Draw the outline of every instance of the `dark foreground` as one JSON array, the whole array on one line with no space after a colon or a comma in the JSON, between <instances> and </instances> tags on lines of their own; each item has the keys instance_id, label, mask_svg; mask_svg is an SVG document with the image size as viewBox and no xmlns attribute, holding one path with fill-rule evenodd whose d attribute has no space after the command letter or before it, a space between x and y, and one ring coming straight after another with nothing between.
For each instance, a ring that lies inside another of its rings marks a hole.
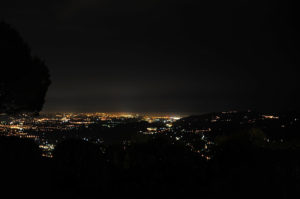
<instances>
[{"instance_id":1,"label":"dark foreground","mask_svg":"<svg viewBox=\"0 0 300 199\"><path fill-rule=\"evenodd\" d=\"M140 143L134 143L129 146L119 145L106 147L78 140L67 140L58 145L52 159L42 158L38 146L31 141L14 138L0 137L1 177L1 192L16 195L39 197L54 196L92 198L123 197L130 197L149 198L178 196L185 197L210 198L291 198L296 194L300 194L300 151L297 147L271 148L259 146L251 140L231 139L213 149L211 160L207 160L197 153L192 152L182 144L173 144L162 137L156 137Z\"/></svg>"}]
</instances>

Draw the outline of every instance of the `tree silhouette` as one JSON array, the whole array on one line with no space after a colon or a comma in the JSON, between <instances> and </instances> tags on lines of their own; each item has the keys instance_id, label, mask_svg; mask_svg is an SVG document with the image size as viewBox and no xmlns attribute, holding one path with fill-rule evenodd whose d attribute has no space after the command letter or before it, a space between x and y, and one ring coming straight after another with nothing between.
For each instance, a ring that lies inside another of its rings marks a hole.
<instances>
[{"instance_id":1,"label":"tree silhouette","mask_svg":"<svg viewBox=\"0 0 300 199\"><path fill-rule=\"evenodd\" d=\"M0 82L0 113L14 114L27 112L38 113L42 108L45 101L45 96L50 83L50 78L48 69L44 62L40 59L31 55L30 47L25 43L19 33L9 25L4 22L0 22L0 57L1 73Z\"/></svg>"}]
</instances>

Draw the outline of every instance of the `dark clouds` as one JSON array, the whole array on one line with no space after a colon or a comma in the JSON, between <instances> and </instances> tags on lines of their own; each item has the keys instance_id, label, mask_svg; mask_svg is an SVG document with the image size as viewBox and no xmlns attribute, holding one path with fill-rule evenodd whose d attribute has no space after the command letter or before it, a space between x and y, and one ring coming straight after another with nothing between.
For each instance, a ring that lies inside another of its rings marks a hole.
<instances>
[{"instance_id":1,"label":"dark clouds","mask_svg":"<svg viewBox=\"0 0 300 199\"><path fill-rule=\"evenodd\" d=\"M249 1L245 0L223 1L162 1L156 0L136 1L107 0L101 1L92 0L34 1L11 0L0 4L0 16L17 28L32 47L34 53L45 58L52 73L53 84L49 91L46 110L70 110L105 111L122 109L136 111L179 111L198 112L220 110L235 108L242 109L252 108L257 109L286 109L299 108L298 99L299 84L297 67L299 63L298 52L299 39L297 35L296 7L293 1Z\"/></svg>"}]
</instances>

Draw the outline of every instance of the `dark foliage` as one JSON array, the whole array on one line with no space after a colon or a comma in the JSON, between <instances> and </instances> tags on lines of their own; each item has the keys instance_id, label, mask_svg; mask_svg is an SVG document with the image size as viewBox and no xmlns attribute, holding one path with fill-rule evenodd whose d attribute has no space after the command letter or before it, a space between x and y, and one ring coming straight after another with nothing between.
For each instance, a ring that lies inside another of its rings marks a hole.
<instances>
[{"instance_id":1,"label":"dark foliage","mask_svg":"<svg viewBox=\"0 0 300 199\"><path fill-rule=\"evenodd\" d=\"M141 143L136 142L129 145L117 145L105 146L91 143L80 140L67 140L61 143L56 147L53 159L46 160L40 157L38 147L30 141L12 138L0 138L0 147L2 178L6 188L22 190L33 189L37 192L63 196L85 198L92 196L96 198L109 196L148 198L179 196L183 198L189 197L198 198L292 198L294 194L299 194L300 183L300 172L299 149L274 149L260 146L256 143L260 136L254 139L247 131L241 135L235 134L226 137L215 146L213 159L208 161L182 144L176 143L164 136L156 136Z\"/></svg>"},{"instance_id":2,"label":"dark foliage","mask_svg":"<svg viewBox=\"0 0 300 199\"><path fill-rule=\"evenodd\" d=\"M0 189L2 194L8 193L10 196L19 195L32 195L33 191L40 192L44 192L49 186L49 169L47 168L48 162L47 160L42 158L40 149L34 142L30 140L22 139L11 137L4 137L0 136L0 158L1 162L0 167L0 176L1 180L0 185Z\"/></svg>"},{"instance_id":3,"label":"dark foliage","mask_svg":"<svg viewBox=\"0 0 300 199\"><path fill-rule=\"evenodd\" d=\"M100 190L101 189L100 185L104 183L103 179L106 174L107 163L106 162L103 154L99 145L94 144L86 142L81 140L71 139L72 140L67 140L59 144L56 148L54 153L54 157L55 166L52 170L55 182L54 187L60 191L65 192L82 193L88 190L92 190L96 189L95 185L99 185Z\"/></svg>"},{"instance_id":4,"label":"dark foliage","mask_svg":"<svg viewBox=\"0 0 300 199\"><path fill-rule=\"evenodd\" d=\"M3 22L0 22L0 65L1 69L0 86L0 113L17 114L15 113L25 112L38 113L42 108L45 100L45 96L50 82L48 69L44 62L37 57L33 57L28 46L23 40L18 32L9 25Z\"/></svg>"}]
</instances>

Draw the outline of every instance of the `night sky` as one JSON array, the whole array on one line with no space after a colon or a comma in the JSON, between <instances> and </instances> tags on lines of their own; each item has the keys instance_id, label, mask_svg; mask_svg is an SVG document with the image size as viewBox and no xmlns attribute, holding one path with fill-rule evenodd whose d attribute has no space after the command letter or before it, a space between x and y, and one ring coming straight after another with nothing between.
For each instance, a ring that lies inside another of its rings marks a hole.
<instances>
[{"instance_id":1,"label":"night sky","mask_svg":"<svg viewBox=\"0 0 300 199\"><path fill-rule=\"evenodd\" d=\"M211 1L189 0L64 0L57 1L49 0L5 0L0 2L0 20L4 20L18 30L31 47L33 53L44 59L50 70L52 83L47 95L44 111L116 111L197 113L235 109L242 110L252 109L262 111L271 111L299 109L299 83L297 67L299 67L299 34L297 30L299 13L294 1L262 0L258 1L242 0L215 0Z\"/></svg>"}]
</instances>

